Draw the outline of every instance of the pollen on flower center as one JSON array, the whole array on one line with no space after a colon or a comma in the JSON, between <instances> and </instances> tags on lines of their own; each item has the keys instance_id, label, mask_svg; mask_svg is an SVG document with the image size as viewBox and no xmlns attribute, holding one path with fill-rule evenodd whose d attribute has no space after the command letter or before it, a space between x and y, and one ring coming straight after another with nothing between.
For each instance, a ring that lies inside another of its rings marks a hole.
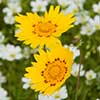
<instances>
[{"instance_id":1,"label":"pollen on flower center","mask_svg":"<svg viewBox=\"0 0 100 100\"><path fill-rule=\"evenodd\" d=\"M38 24L37 25L33 25L34 29L33 33L37 33L38 36L43 36L47 37L51 35L52 33L56 32L56 29L57 25L51 23L51 21L46 22L42 23L44 22L38 22Z\"/></svg>"},{"instance_id":2,"label":"pollen on flower center","mask_svg":"<svg viewBox=\"0 0 100 100\"><path fill-rule=\"evenodd\" d=\"M64 78L66 73L67 73L67 69L65 60L63 60L63 61L58 58L56 59L52 62L50 62L46 63L46 66L45 71L44 69L41 73L41 76L45 77L44 78L44 82L47 83L49 82L50 84L50 86L55 86L57 82L61 82Z\"/></svg>"},{"instance_id":3,"label":"pollen on flower center","mask_svg":"<svg viewBox=\"0 0 100 100\"><path fill-rule=\"evenodd\" d=\"M60 73L60 66L56 65L55 65L51 67L50 68L48 74L53 78L55 79L57 75L58 76Z\"/></svg>"},{"instance_id":4,"label":"pollen on flower center","mask_svg":"<svg viewBox=\"0 0 100 100\"><path fill-rule=\"evenodd\" d=\"M10 57L13 58L17 55L14 54L11 54Z\"/></svg>"}]
</instances>

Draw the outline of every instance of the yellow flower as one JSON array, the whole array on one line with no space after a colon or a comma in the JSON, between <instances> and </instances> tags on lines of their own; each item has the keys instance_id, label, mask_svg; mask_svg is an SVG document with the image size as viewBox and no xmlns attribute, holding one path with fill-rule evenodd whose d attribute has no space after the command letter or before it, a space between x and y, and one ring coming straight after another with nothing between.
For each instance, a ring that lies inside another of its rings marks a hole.
<instances>
[{"instance_id":1,"label":"yellow flower","mask_svg":"<svg viewBox=\"0 0 100 100\"><path fill-rule=\"evenodd\" d=\"M69 28L73 27L72 23L75 21L75 17L73 17L73 14L64 15L63 12L59 12L60 8L60 6L56 6L54 10L54 6L50 6L50 8L49 12L46 11L44 15L45 16L40 16L36 14L38 13L26 13L26 15L23 15L19 14L19 16L16 16L16 21L18 22L17 26L20 28L20 32L19 32L14 36L18 37L18 40L23 41L24 41L25 44L29 44L34 48L39 45L42 46L46 45L50 47L52 46L50 45L56 44L60 44L60 41L56 38L58 37L64 32L68 30Z\"/></svg>"},{"instance_id":2,"label":"yellow flower","mask_svg":"<svg viewBox=\"0 0 100 100\"><path fill-rule=\"evenodd\" d=\"M39 55L37 54L34 55L34 56L36 60L36 62L32 62L32 66L31 67L27 67L26 70L28 73L25 74L25 77L31 79L31 88L37 90L35 91L39 91L44 94L48 94L51 95L58 89L63 85L67 78L68 79L70 77L71 73L71 68L73 61L73 54L68 48L64 48L59 46L60 47L58 47L54 49L49 52L45 52L42 50L39 51Z\"/></svg>"}]
</instances>

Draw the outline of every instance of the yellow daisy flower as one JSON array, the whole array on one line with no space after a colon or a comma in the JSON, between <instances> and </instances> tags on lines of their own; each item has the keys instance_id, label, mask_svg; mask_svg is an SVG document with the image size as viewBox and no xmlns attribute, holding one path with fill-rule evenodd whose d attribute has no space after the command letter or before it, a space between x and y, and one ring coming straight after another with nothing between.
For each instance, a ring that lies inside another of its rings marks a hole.
<instances>
[{"instance_id":1,"label":"yellow daisy flower","mask_svg":"<svg viewBox=\"0 0 100 100\"><path fill-rule=\"evenodd\" d=\"M59 12L60 10L60 6L56 6L54 10L54 6L50 6L50 8L49 12L46 11L44 15L45 16L40 16L36 14L38 13L26 13L26 15L23 15L19 14L19 16L16 16L16 21L18 22L17 26L20 28L20 32L19 32L14 36L18 37L18 40L23 41L24 41L25 44L31 44L31 47L35 48L35 47L39 45L42 46L46 45L50 47L53 44L60 44L60 41L55 37L59 37L62 33L66 31L72 27L73 27L72 23L75 21L75 17L73 17L73 14L64 15L63 12Z\"/></svg>"},{"instance_id":2,"label":"yellow daisy flower","mask_svg":"<svg viewBox=\"0 0 100 100\"><path fill-rule=\"evenodd\" d=\"M25 77L31 79L31 88L41 92L44 94L49 94L49 95L53 94L56 90L60 88L66 80L67 79L70 77L71 73L71 68L73 61L73 54L68 48L59 47L55 48L56 49L49 51L51 52L45 52L41 50L40 49L39 54L40 55L36 54L34 56L37 62L33 62L31 67L27 67L26 70L28 73L25 74Z\"/></svg>"}]
</instances>

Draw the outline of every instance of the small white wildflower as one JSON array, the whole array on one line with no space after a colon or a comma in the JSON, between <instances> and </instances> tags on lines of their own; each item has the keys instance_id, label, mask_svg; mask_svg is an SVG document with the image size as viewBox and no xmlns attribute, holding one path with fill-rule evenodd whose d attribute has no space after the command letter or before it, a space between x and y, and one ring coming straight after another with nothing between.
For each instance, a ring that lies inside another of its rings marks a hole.
<instances>
[{"instance_id":1,"label":"small white wildflower","mask_svg":"<svg viewBox=\"0 0 100 100\"><path fill-rule=\"evenodd\" d=\"M97 4L93 4L93 11L100 14L100 2Z\"/></svg>"},{"instance_id":2,"label":"small white wildflower","mask_svg":"<svg viewBox=\"0 0 100 100\"><path fill-rule=\"evenodd\" d=\"M10 100L10 98L6 96L8 95L6 90L1 87L0 88L0 100Z\"/></svg>"},{"instance_id":3,"label":"small white wildflower","mask_svg":"<svg viewBox=\"0 0 100 100\"><path fill-rule=\"evenodd\" d=\"M52 95L53 99L54 100L60 100L64 99L68 97L66 86L64 86L62 87Z\"/></svg>"},{"instance_id":4,"label":"small white wildflower","mask_svg":"<svg viewBox=\"0 0 100 100\"><path fill-rule=\"evenodd\" d=\"M8 4L9 9L10 8L13 13L14 15L14 13L18 13L22 11L22 9L19 3L17 2L13 2L15 3L11 2L9 3Z\"/></svg>"},{"instance_id":5,"label":"small white wildflower","mask_svg":"<svg viewBox=\"0 0 100 100\"><path fill-rule=\"evenodd\" d=\"M66 0L58 0L58 2L57 0L58 4L62 6L63 8L69 5L70 3L71 5L71 1L69 0L66 2Z\"/></svg>"},{"instance_id":6,"label":"small white wildflower","mask_svg":"<svg viewBox=\"0 0 100 100\"><path fill-rule=\"evenodd\" d=\"M4 18L4 22L7 24L10 24L11 25L15 23L15 19L14 16L10 15L6 15Z\"/></svg>"},{"instance_id":7,"label":"small white wildflower","mask_svg":"<svg viewBox=\"0 0 100 100\"><path fill-rule=\"evenodd\" d=\"M66 86L64 86L58 90L52 95L50 96L51 95L47 95L39 94L38 98L40 99L38 100L60 100L64 99L68 97Z\"/></svg>"},{"instance_id":8,"label":"small white wildflower","mask_svg":"<svg viewBox=\"0 0 100 100\"><path fill-rule=\"evenodd\" d=\"M94 26L96 30L100 30L100 16L98 15L96 15L93 20L92 18L90 19L89 20L90 24Z\"/></svg>"},{"instance_id":9,"label":"small white wildflower","mask_svg":"<svg viewBox=\"0 0 100 100\"><path fill-rule=\"evenodd\" d=\"M21 48L18 46L15 47L15 46L8 44L6 46L6 52L4 53L5 59L9 61L18 60L22 58Z\"/></svg>"},{"instance_id":10,"label":"small white wildflower","mask_svg":"<svg viewBox=\"0 0 100 100\"><path fill-rule=\"evenodd\" d=\"M75 77L77 77L78 76L79 68L80 65L75 63L72 65L72 70L71 74ZM83 65L81 65L80 72L80 76L84 76L85 72L83 69Z\"/></svg>"},{"instance_id":11,"label":"small white wildflower","mask_svg":"<svg viewBox=\"0 0 100 100\"><path fill-rule=\"evenodd\" d=\"M87 24L82 26L81 29L80 34L84 35L88 35L89 36L93 34L96 30L94 26L92 24L88 23ZM92 28L91 29L91 27L92 27Z\"/></svg>"},{"instance_id":12,"label":"small white wildflower","mask_svg":"<svg viewBox=\"0 0 100 100\"><path fill-rule=\"evenodd\" d=\"M7 16L11 16L16 13L18 13L22 11L22 9L19 3L17 2L8 2L7 6L8 4L8 6L4 8L3 9L3 13L6 13Z\"/></svg>"},{"instance_id":13,"label":"small white wildflower","mask_svg":"<svg viewBox=\"0 0 100 100\"><path fill-rule=\"evenodd\" d=\"M32 10L33 12L37 12L40 11L44 12L46 9L47 4L48 6L48 0L37 0L35 1L31 1L30 6L31 4Z\"/></svg>"},{"instance_id":14,"label":"small white wildflower","mask_svg":"<svg viewBox=\"0 0 100 100\"><path fill-rule=\"evenodd\" d=\"M68 47L74 54L74 59L80 55L80 53L79 49L76 48L78 47L76 47L72 44L69 46L65 44L64 47L67 48Z\"/></svg>"},{"instance_id":15,"label":"small white wildflower","mask_svg":"<svg viewBox=\"0 0 100 100\"><path fill-rule=\"evenodd\" d=\"M73 3L64 10L62 12L66 13L64 14L72 13L77 14L75 13L79 12L79 8L77 7L78 6L74 4L76 3Z\"/></svg>"},{"instance_id":16,"label":"small white wildflower","mask_svg":"<svg viewBox=\"0 0 100 100\"><path fill-rule=\"evenodd\" d=\"M83 9L83 7L85 0L71 0L73 1L71 2L75 1L74 2L77 6L79 9Z\"/></svg>"},{"instance_id":17,"label":"small white wildflower","mask_svg":"<svg viewBox=\"0 0 100 100\"><path fill-rule=\"evenodd\" d=\"M75 25L77 25L81 23L82 24L86 23L90 18L89 16L89 12L84 10L76 14L76 20Z\"/></svg>"},{"instance_id":18,"label":"small white wildflower","mask_svg":"<svg viewBox=\"0 0 100 100\"><path fill-rule=\"evenodd\" d=\"M24 84L23 85L23 89L28 89L30 86L30 79L29 79L22 77L22 81Z\"/></svg>"},{"instance_id":19,"label":"small white wildflower","mask_svg":"<svg viewBox=\"0 0 100 100\"><path fill-rule=\"evenodd\" d=\"M86 72L85 76L88 81L96 78L96 73L92 70L90 70Z\"/></svg>"},{"instance_id":20,"label":"small white wildflower","mask_svg":"<svg viewBox=\"0 0 100 100\"><path fill-rule=\"evenodd\" d=\"M5 8L4 7L2 11L4 11L2 12L6 14L6 16L12 16L13 14L13 13L10 8L6 7Z\"/></svg>"}]
</instances>

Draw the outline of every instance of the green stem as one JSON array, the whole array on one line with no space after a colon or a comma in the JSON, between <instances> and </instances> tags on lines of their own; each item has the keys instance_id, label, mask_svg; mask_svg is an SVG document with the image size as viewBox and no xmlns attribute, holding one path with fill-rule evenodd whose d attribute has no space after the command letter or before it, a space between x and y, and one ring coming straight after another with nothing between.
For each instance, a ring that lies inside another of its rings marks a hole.
<instances>
[{"instance_id":1,"label":"green stem","mask_svg":"<svg viewBox=\"0 0 100 100\"><path fill-rule=\"evenodd\" d=\"M80 71L82 62L82 58L81 49L80 52L80 61L78 74L77 79L76 85L76 89L75 100L78 100L78 94L77 96L78 92L78 91L80 87Z\"/></svg>"}]
</instances>

